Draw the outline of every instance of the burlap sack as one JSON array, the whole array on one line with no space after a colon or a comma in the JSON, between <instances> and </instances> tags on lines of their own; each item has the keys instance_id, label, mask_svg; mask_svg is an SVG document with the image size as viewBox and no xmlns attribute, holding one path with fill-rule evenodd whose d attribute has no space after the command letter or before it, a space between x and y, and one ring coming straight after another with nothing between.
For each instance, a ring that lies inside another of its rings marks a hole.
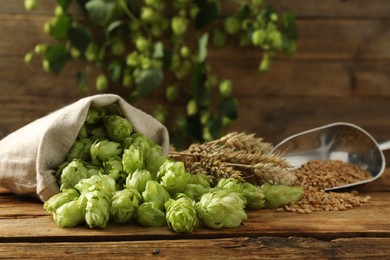
<instances>
[{"instance_id":1,"label":"burlap sack","mask_svg":"<svg viewBox=\"0 0 390 260\"><path fill-rule=\"evenodd\" d=\"M113 103L117 103L124 116L128 118L133 125L134 130L144 134L162 146L166 154L168 152L169 144L168 131L162 124L152 117L140 110L133 107L117 95L107 94L87 97L36 120L29 124L10 134L0 141L0 185L19 195L25 195L37 197L43 201L45 201L55 194L59 192L59 188L53 175L56 169L66 158L67 153L75 140L84 122L91 105L98 107L105 106Z\"/></svg>"}]
</instances>

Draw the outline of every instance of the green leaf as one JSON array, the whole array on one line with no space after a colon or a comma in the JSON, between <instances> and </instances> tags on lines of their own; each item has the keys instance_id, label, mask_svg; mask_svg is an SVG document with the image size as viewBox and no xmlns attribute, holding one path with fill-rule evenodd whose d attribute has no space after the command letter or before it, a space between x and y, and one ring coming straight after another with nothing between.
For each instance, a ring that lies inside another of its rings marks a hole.
<instances>
[{"instance_id":1,"label":"green leaf","mask_svg":"<svg viewBox=\"0 0 390 260\"><path fill-rule=\"evenodd\" d=\"M59 5L64 9L66 10L72 1L73 0L57 0L58 5Z\"/></svg>"},{"instance_id":2,"label":"green leaf","mask_svg":"<svg viewBox=\"0 0 390 260\"><path fill-rule=\"evenodd\" d=\"M251 12L250 6L246 3L242 5L239 10L238 14L238 18L241 20L245 19L246 18L250 15L250 10Z\"/></svg>"},{"instance_id":3,"label":"green leaf","mask_svg":"<svg viewBox=\"0 0 390 260\"><path fill-rule=\"evenodd\" d=\"M198 44L198 58L199 62L204 62L207 57L207 50L208 40L209 36L207 32L200 37Z\"/></svg>"},{"instance_id":4,"label":"green leaf","mask_svg":"<svg viewBox=\"0 0 390 260\"><path fill-rule=\"evenodd\" d=\"M85 5L85 7L92 22L96 24L103 25L107 24L112 18L115 14L116 7L116 3L112 1L98 0L89 0Z\"/></svg>"},{"instance_id":5,"label":"green leaf","mask_svg":"<svg viewBox=\"0 0 390 260\"><path fill-rule=\"evenodd\" d=\"M204 89L204 84L206 80L206 76L204 71L205 69L205 64L203 63L197 63L194 68L192 74L190 89L192 93L196 95L197 91L202 91L202 86Z\"/></svg>"},{"instance_id":6,"label":"green leaf","mask_svg":"<svg viewBox=\"0 0 390 260\"><path fill-rule=\"evenodd\" d=\"M202 140L203 132L203 127L200 119L199 114L195 114L197 115L191 116L186 118L187 129L186 130L191 137L192 138L199 142Z\"/></svg>"},{"instance_id":7,"label":"green leaf","mask_svg":"<svg viewBox=\"0 0 390 260\"><path fill-rule=\"evenodd\" d=\"M113 62L109 64L108 68L108 72L112 81L116 82L117 81L121 78L122 70L122 66L120 62L118 61L113 61Z\"/></svg>"},{"instance_id":8,"label":"green leaf","mask_svg":"<svg viewBox=\"0 0 390 260\"><path fill-rule=\"evenodd\" d=\"M86 15L87 13L87 11L85 7L86 3L90 0L77 0L78 5L82 10Z\"/></svg>"},{"instance_id":9,"label":"green leaf","mask_svg":"<svg viewBox=\"0 0 390 260\"><path fill-rule=\"evenodd\" d=\"M221 117L211 117L207 123L207 126L213 139L216 139L220 137L220 134L222 126Z\"/></svg>"},{"instance_id":10,"label":"green leaf","mask_svg":"<svg viewBox=\"0 0 390 260\"><path fill-rule=\"evenodd\" d=\"M128 25L125 21L121 20L117 20L112 22L107 26L106 33L107 35L111 35L115 33L122 35L126 34L128 31Z\"/></svg>"},{"instance_id":11,"label":"green leaf","mask_svg":"<svg viewBox=\"0 0 390 260\"><path fill-rule=\"evenodd\" d=\"M90 38L88 33L86 29L82 27L70 27L68 33L68 37L72 45L76 47L80 52L84 54L90 42Z\"/></svg>"},{"instance_id":12,"label":"green leaf","mask_svg":"<svg viewBox=\"0 0 390 260\"><path fill-rule=\"evenodd\" d=\"M164 56L164 46L162 42L161 41L154 43L153 58L157 58L157 59L165 57Z\"/></svg>"},{"instance_id":13,"label":"green leaf","mask_svg":"<svg viewBox=\"0 0 390 260\"><path fill-rule=\"evenodd\" d=\"M68 31L71 25L71 18L66 14L64 13L58 16L54 19L51 27L50 32L53 37L57 39L61 39L67 36Z\"/></svg>"},{"instance_id":14,"label":"green leaf","mask_svg":"<svg viewBox=\"0 0 390 260\"><path fill-rule=\"evenodd\" d=\"M166 49L164 49L164 54L162 60L162 61L165 67L171 67L173 54L172 55L172 50L168 48Z\"/></svg>"},{"instance_id":15,"label":"green leaf","mask_svg":"<svg viewBox=\"0 0 390 260\"><path fill-rule=\"evenodd\" d=\"M205 107L208 107L210 103L210 98L211 94L210 90L206 88L205 83L207 79L206 73L205 70L205 63L199 63L194 66L191 77L191 82L189 90L190 90L189 96L192 96L196 101L197 106L201 109Z\"/></svg>"},{"instance_id":16,"label":"green leaf","mask_svg":"<svg viewBox=\"0 0 390 260\"><path fill-rule=\"evenodd\" d=\"M203 28L212 22L217 16L219 12L220 7L219 9L218 1L212 0L196 0L195 2L197 6L198 6L200 11L199 12L195 19L195 21L196 29L200 29Z\"/></svg>"},{"instance_id":17,"label":"green leaf","mask_svg":"<svg viewBox=\"0 0 390 260\"><path fill-rule=\"evenodd\" d=\"M143 97L147 95L155 89L160 85L162 81L164 76L162 70L158 68L150 68L152 69L142 70L139 76L136 81L136 86L137 96L139 97Z\"/></svg>"},{"instance_id":18,"label":"green leaf","mask_svg":"<svg viewBox=\"0 0 390 260\"><path fill-rule=\"evenodd\" d=\"M283 30L292 40L296 41L298 38L298 32L297 27L295 23L295 19L293 14L291 13L287 13L281 16L281 26Z\"/></svg>"},{"instance_id":19,"label":"green leaf","mask_svg":"<svg viewBox=\"0 0 390 260\"><path fill-rule=\"evenodd\" d=\"M223 115L228 117L231 119L236 119L238 114L237 111L237 101L233 98L229 98L221 101L219 105L219 112Z\"/></svg>"},{"instance_id":20,"label":"green leaf","mask_svg":"<svg viewBox=\"0 0 390 260\"><path fill-rule=\"evenodd\" d=\"M52 45L47 47L47 49L45 53L45 59L49 61L50 65L50 69L56 74L59 74L64 66L68 61L70 58L70 56L66 49L65 44L58 44L56 45Z\"/></svg>"},{"instance_id":21,"label":"green leaf","mask_svg":"<svg viewBox=\"0 0 390 260\"><path fill-rule=\"evenodd\" d=\"M84 91L85 89L84 90L86 83L86 77L85 73L84 73L80 71L79 70L76 74L76 78L77 86L80 90L80 91Z\"/></svg>"}]
</instances>

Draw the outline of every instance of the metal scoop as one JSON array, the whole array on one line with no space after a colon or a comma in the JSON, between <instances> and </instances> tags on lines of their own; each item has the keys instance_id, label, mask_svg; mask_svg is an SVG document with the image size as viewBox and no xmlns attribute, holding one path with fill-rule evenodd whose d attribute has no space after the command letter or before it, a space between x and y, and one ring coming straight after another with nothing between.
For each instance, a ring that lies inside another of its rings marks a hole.
<instances>
[{"instance_id":1,"label":"metal scoop","mask_svg":"<svg viewBox=\"0 0 390 260\"><path fill-rule=\"evenodd\" d=\"M274 147L272 151L280 152L283 158L291 165L295 167L299 167L310 160L338 160L351 163L359 166L363 169L367 170L372 174L372 178L357 182L335 187L327 188L326 191L350 187L366 183L376 180L383 174L386 164L383 152L385 150L390 149L390 141L379 144L376 141L370 134L363 129L353 124L342 122L338 122L327 125L302 132L287 138Z\"/></svg>"}]
</instances>

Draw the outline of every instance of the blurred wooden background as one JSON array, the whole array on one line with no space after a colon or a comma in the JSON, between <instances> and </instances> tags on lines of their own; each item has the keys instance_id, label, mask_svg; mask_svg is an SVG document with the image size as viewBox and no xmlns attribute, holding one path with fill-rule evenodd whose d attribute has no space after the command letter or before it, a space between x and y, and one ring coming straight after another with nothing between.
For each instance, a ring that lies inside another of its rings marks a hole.
<instances>
[{"instance_id":1,"label":"blurred wooden background","mask_svg":"<svg viewBox=\"0 0 390 260\"><path fill-rule=\"evenodd\" d=\"M234 92L239 101L239 117L231 130L253 132L271 142L275 143L294 133L336 121L344 121L354 123L366 129L380 142L390 139L390 0L329 0L325 1L315 0L267 0L278 12L292 11L296 16L299 33L298 51L292 58L280 57L273 62L270 72L262 75L257 71L259 56L251 50L238 50L232 47L210 51L209 57L218 75L231 78L235 85ZM50 18L53 11L53 0L38 0L39 8L33 12L26 12L23 7L23 0L0 0L0 138L39 117L82 97L75 86L74 74L76 68L68 65L59 77L43 72L37 59L29 66L24 64L24 55L38 43L48 39L42 29L44 22Z\"/></svg>"}]
</instances>

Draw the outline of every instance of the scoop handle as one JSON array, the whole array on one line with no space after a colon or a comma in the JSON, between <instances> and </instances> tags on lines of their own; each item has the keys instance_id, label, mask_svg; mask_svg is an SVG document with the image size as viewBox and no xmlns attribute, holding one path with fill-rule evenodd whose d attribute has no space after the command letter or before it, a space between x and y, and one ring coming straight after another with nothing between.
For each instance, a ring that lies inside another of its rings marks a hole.
<instances>
[{"instance_id":1,"label":"scoop handle","mask_svg":"<svg viewBox=\"0 0 390 260\"><path fill-rule=\"evenodd\" d=\"M382 143L381 143L378 145L381 151L382 149L382 151L390 149L390 140L387 141Z\"/></svg>"}]
</instances>

